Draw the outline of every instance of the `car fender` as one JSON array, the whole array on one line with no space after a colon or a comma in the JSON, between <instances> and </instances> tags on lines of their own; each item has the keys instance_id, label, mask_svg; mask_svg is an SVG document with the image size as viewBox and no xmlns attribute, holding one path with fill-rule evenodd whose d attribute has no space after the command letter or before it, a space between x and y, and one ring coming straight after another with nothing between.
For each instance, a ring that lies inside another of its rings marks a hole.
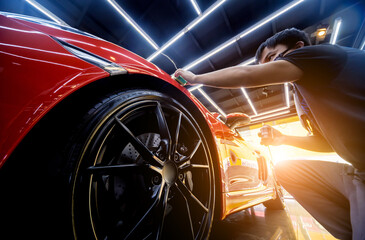
<instances>
[{"instance_id":1,"label":"car fender","mask_svg":"<svg viewBox=\"0 0 365 240\"><path fill-rule=\"evenodd\" d=\"M36 29L37 24L20 20L16 20L0 15L0 58L8 61L1 61L0 82L1 99L0 110L3 113L0 118L0 167L4 164L12 152L25 136L47 112L70 95L93 82L109 77L109 73L93 65L78 58L70 53L53 39L49 34L53 32L58 38L63 34L67 36L62 39L73 39L72 43L82 45L85 39L80 40L74 39L76 34L65 31L49 30L52 28ZM100 51L113 51L118 60L116 62L127 70L127 74L136 74L147 75L164 81L175 87L189 98L204 116L213 133L220 128L219 124L191 93L175 81L166 73L154 65L126 50L120 51L120 47L99 39L88 38L87 40L101 42L107 45Z\"/></svg>"}]
</instances>

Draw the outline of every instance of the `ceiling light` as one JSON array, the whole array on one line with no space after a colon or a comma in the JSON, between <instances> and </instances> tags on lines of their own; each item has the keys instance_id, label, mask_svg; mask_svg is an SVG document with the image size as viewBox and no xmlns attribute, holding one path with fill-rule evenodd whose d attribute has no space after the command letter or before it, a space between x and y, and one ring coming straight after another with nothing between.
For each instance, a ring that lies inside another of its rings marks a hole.
<instances>
[{"instance_id":1,"label":"ceiling light","mask_svg":"<svg viewBox=\"0 0 365 240\"><path fill-rule=\"evenodd\" d=\"M280 111L289 109L289 107L285 106L287 107L283 107L268 111L264 112L261 113L256 115L250 117L257 117L273 113L278 112Z\"/></svg>"},{"instance_id":2,"label":"ceiling light","mask_svg":"<svg viewBox=\"0 0 365 240\"><path fill-rule=\"evenodd\" d=\"M67 25L66 23L51 12L40 4L34 0L26 0L26 2L27 2L35 8L44 14L51 19L59 24L63 25Z\"/></svg>"},{"instance_id":3,"label":"ceiling light","mask_svg":"<svg viewBox=\"0 0 365 240\"><path fill-rule=\"evenodd\" d=\"M290 113L290 110L287 110L283 111L267 115L261 116L263 117L250 116L253 123L254 122L261 120L266 119L273 117L278 116L285 114Z\"/></svg>"},{"instance_id":4,"label":"ceiling light","mask_svg":"<svg viewBox=\"0 0 365 240\"><path fill-rule=\"evenodd\" d=\"M245 37L246 36L264 25L269 22L283 14L296 6L304 1L305 0L298 0L287 5L270 15L252 26L244 31L240 34L232 38L219 46L188 65L183 69L187 70L190 69L195 66L224 49L231 45L241 38Z\"/></svg>"},{"instance_id":5,"label":"ceiling light","mask_svg":"<svg viewBox=\"0 0 365 240\"><path fill-rule=\"evenodd\" d=\"M227 116L221 108L219 108L219 107L205 92L200 88L198 88L198 90L212 105L225 117Z\"/></svg>"},{"instance_id":6,"label":"ceiling light","mask_svg":"<svg viewBox=\"0 0 365 240\"><path fill-rule=\"evenodd\" d=\"M287 107L290 107L290 103L289 92L289 83L285 83L284 85L284 89L286 102Z\"/></svg>"},{"instance_id":7,"label":"ceiling light","mask_svg":"<svg viewBox=\"0 0 365 240\"><path fill-rule=\"evenodd\" d=\"M216 2L201 15L188 25L187 28L189 30L193 29L194 27L209 15L221 5L227 0L221 0Z\"/></svg>"},{"instance_id":8,"label":"ceiling light","mask_svg":"<svg viewBox=\"0 0 365 240\"><path fill-rule=\"evenodd\" d=\"M364 39L360 47L360 50L364 50L365 44L365 36Z\"/></svg>"},{"instance_id":9,"label":"ceiling light","mask_svg":"<svg viewBox=\"0 0 365 240\"><path fill-rule=\"evenodd\" d=\"M202 14L201 13L201 11L196 1L194 0L190 0L194 8L198 15Z\"/></svg>"},{"instance_id":10,"label":"ceiling light","mask_svg":"<svg viewBox=\"0 0 365 240\"><path fill-rule=\"evenodd\" d=\"M256 115L258 114L252 102L244 88L241 88L241 90L243 93L249 104L251 108L255 114ZM255 57L253 57L251 58L247 60L246 60L240 64L238 65L241 66L245 66L251 64L255 62Z\"/></svg>"},{"instance_id":11,"label":"ceiling light","mask_svg":"<svg viewBox=\"0 0 365 240\"><path fill-rule=\"evenodd\" d=\"M151 56L146 59L149 61L151 61L157 56L171 45L186 33L182 31L171 39L157 51L151 55Z\"/></svg>"},{"instance_id":12,"label":"ceiling light","mask_svg":"<svg viewBox=\"0 0 365 240\"><path fill-rule=\"evenodd\" d=\"M223 44L219 46L215 49L196 60L185 67L182 69L188 70L192 68L205 60L219 52L229 46L235 43L236 41L236 39L232 39L234 40L230 40Z\"/></svg>"},{"instance_id":13,"label":"ceiling light","mask_svg":"<svg viewBox=\"0 0 365 240\"><path fill-rule=\"evenodd\" d=\"M285 6L267 17L254 25L239 35L239 38L241 38L247 35L261 27L267 23L278 17L284 13L288 11L304 1L305 0L300 0L293 2Z\"/></svg>"},{"instance_id":14,"label":"ceiling light","mask_svg":"<svg viewBox=\"0 0 365 240\"><path fill-rule=\"evenodd\" d=\"M202 87L203 85L204 84L200 84L189 88L188 91L192 92L193 91Z\"/></svg>"},{"instance_id":15,"label":"ceiling light","mask_svg":"<svg viewBox=\"0 0 365 240\"><path fill-rule=\"evenodd\" d=\"M147 58L148 61L151 61L156 57L162 52L179 39L187 32L194 28L194 27L209 15L227 0L221 0L216 2L211 6L205 12L195 19L188 25L182 30L178 33L165 44L157 51Z\"/></svg>"},{"instance_id":16,"label":"ceiling light","mask_svg":"<svg viewBox=\"0 0 365 240\"><path fill-rule=\"evenodd\" d=\"M327 28L323 27L322 28L318 28L315 34L316 38L316 43L317 43L324 40L327 34Z\"/></svg>"},{"instance_id":17,"label":"ceiling light","mask_svg":"<svg viewBox=\"0 0 365 240\"><path fill-rule=\"evenodd\" d=\"M245 89L243 88L241 88L241 90L243 93L249 104L251 108L255 114L256 116L257 114L257 112L254 106L247 93Z\"/></svg>"},{"instance_id":18,"label":"ceiling light","mask_svg":"<svg viewBox=\"0 0 365 240\"><path fill-rule=\"evenodd\" d=\"M107 0L116 11L132 26L147 42L156 50L159 48L158 46L152 39L149 35L145 33L143 29L124 11L114 0Z\"/></svg>"},{"instance_id":19,"label":"ceiling light","mask_svg":"<svg viewBox=\"0 0 365 240\"><path fill-rule=\"evenodd\" d=\"M317 45L321 42L325 40L326 37L328 32L329 32L328 29L329 26L330 25L321 23L317 26L317 30L311 34L311 37L315 37L315 44Z\"/></svg>"},{"instance_id":20,"label":"ceiling light","mask_svg":"<svg viewBox=\"0 0 365 240\"><path fill-rule=\"evenodd\" d=\"M326 35L327 29L325 28L319 28L321 29L317 29L317 37L320 38L324 38Z\"/></svg>"},{"instance_id":21,"label":"ceiling light","mask_svg":"<svg viewBox=\"0 0 365 240\"><path fill-rule=\"evenodd\" d=\"M245 61L238 65L242 66L249 65L253 63L255 63L256 60L255 57L253 57Z\"/></svg>"},{"instance_id":22,"label":"ceiling light","mask_svg":"<svg viewBox=\"0 0 365 240\"><path fill-rule=\"evenodd\" d=\"M342 24L342 19L340 18L336 18L334 24L333 30L330 41L330 44L336 44L336 43L338 36L341 24Z\"/></svg>"}]
</instances>

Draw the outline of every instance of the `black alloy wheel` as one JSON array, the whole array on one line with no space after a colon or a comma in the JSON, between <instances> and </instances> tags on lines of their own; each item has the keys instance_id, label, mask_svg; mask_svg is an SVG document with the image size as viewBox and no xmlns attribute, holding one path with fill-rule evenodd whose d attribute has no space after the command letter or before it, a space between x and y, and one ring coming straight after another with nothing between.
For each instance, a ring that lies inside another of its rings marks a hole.
<instances>
[{"instance_id":1,"label":"black alloy wheel","mask_svg":"<svg viewBox=\"0 0 365 240\"><path fill-rule=\"evenodd\" d=\"M76 158L72 180L72 222L75 239L208 239L213 220L215 201L215 188L212 156L206 139L196 120L180 103L159 92L144 90L131 90L107 98L90 111L88 118L83 125L77 147L73 154Z\"/></svg>"}]
</instances>

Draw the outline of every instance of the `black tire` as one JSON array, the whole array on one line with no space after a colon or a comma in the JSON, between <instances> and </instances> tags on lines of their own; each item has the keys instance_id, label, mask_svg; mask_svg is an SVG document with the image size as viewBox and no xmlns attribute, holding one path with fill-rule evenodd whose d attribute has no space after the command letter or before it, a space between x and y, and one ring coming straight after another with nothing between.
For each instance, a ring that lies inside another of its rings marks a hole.
<instances>
[{"instance_id":1,"label":"black tire","mask_svg":"<svg viewBox=\"0 0 365 240\"><path fill-rule=\"evenodd\" d=\"M132 90L107 97L92 109L87 114L70 144L68 169L70 169L71 209L73 236L78 239L208 239L215 211L215 186L212 156L206 139L197 121L180 103L159 92L146 90Z\"/></svg>"},{"instance_id":2,"label":"black tire","mask_svg":"<svg viewBox=\"0 0 365 240\"><path fill-rule=\"evenodd\" d=\"M272 210L284 210L285 208L285 204L284 199L283 192L281 188L282 187L277 187L275 191L276 191L276 197L275 199L264 202L263 204L267 209Z\"/></svg>"}]
</instances>

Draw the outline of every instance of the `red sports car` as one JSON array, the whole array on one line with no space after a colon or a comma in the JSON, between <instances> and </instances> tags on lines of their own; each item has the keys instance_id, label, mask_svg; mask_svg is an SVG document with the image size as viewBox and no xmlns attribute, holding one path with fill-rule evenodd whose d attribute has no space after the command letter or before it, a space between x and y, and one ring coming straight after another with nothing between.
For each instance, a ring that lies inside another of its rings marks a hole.
<instances>
[{"instance_id":1,"label":"red sports car","mask_svg":"<svg viewBox=\"0 0 365 240\"><path fill-rule=\"evenodd\" d=\"M54 239L208 239L214 219L223 219L230 214L263 202L270 207L282 208L283 204L270 162L251 147L240 137L234 128L249 121L245 114L229 114L225 120L210 112L185 88L181 86L160 68L127 50L82 31L37 18L7 13L0 13L0 202L1 234L11 234L13 240L21 236Z\"/></svg>"}]
</instances>

